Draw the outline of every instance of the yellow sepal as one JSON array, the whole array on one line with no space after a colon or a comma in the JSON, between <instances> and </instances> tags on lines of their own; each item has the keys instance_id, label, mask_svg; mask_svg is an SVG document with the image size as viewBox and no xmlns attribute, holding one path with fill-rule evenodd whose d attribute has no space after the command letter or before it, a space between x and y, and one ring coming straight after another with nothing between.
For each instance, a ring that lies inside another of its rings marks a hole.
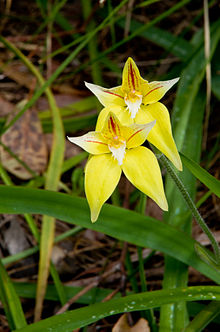
<instances>
[{"instance_id":1,"label":"yellow sepal","mask_svg":"<svg viewBox=\"0 0 220 332\"><path fill-rule=\"evenodd\" d=\"M123 171L131 183L141 191L154 200L160 207L162 209L166 211L168 210L168 206L164 191L161 173L159 165L155 156L150 150L142 146L129 150L127 149L122 167Z\"/></svg>"},{"instance_id":2,"label":"yellow sepal","mask_svg":"<svg viewBox=\"0 0 220 332\"><path fill-rule=\"evenodd\" d=\"M152 122L146 124L140 125L142 124L133 124L128 127L125 127L127 131L126 136L126 146L128 149L135 148L143 144L147 138L147 137L149 133L155 125L156 121L152 121Z\"/></svg>"},{"instance_id":3,"label":"yellow sepal","mask_svg":"<svg viewBox=\"0 0 220 332\"><path fill-rule=\"evenodd\" d=\"M66 137L70 140L69 141L79 146L89 153L97 155L100 154L105 153L109 153L109 151L108 146L101 133L93 131L94 132L88 132L87 134L77 137Z\"/></svg>"},{"instance_id":4,"label":"yellow sepal","mask_svg":"<svg viewBox=\"0 0 220 332\"><path fill-rule=\"evenodd\" d=\"M145 105L154 103L159 101L165 94L174 84L178 82L179 78L175 78L175 79L164 81L155 81L142 85L142 89L143 97L142 101Z\"/></svg>"},{"instance_id":5,"label":"yellow sepal","mask_svg":"<svg viewBox=\"0 0 220 332\"><path fill-rule=\"evenodd\" d=\"M172 134L170 119L169 113L166 107L161 103L158 102L147 106L143 106L136 116L135 121L136 123L141 124L147 123L152 121L156 118L156 123L148 135L147 140L150 142L162 152L166 155L169 160L173 163L178 170L182 171L182 163L177 149Z\"/></svg>"},{"instance_id":6,"label":"yellow sepal","mask_svg":"<svg viewBox=\"0 0 220 332\"><path fill-rule=\"evenodd\" d=\"M125 106L124 97L120 86L109 89L104 88L100 86L90 83L85 82L86 87L92 92L95 94L95 95L99 100L103 106L116 105L121 106Z\"/></svg>"},{"instance_id":7,"label":"yellow sepal","mask_svg":"<svg viewBox=\"0 0 220 332\"><path fill-rule=\"evenodd\" d=\"M88 203L90 207L91 215L91 221L94 222L96 221L99 215L102 206L111 195L118 183L121 175L121 168L118 164L117 160L114 159L111 154L104 154L102 155L93 156L89 159L85 169L85 190Z\"/></svg>"}]
</instances>

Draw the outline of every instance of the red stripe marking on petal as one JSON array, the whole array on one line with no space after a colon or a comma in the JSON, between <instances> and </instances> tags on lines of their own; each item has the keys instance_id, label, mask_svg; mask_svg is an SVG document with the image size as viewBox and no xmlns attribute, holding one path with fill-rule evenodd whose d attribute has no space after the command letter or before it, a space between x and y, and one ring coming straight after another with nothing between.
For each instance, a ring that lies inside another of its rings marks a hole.
<instances>
[{"instance_id":1,"label":"red stripe marking on petal","mask_svg":"<svg viewBox=\"0 0 220 332\"><path fill-rule=\"evenodd\" d=\"M117 122L115 118L111 116L110 117L108 123L108 127L110 132L113 137L121 135L120 134L120 127Z\"/></svg>"},{"instance_id":2,"label":"red stripe marking on petal","mask_svg":"<svg viewBox=\"0 0 220 332\"><path fill-rule=\"evenodd\" d=\"M110 132L113 132L114 136L117 134L116 128L116 124L113 118L113 117L110 116L109 120L111 121L109 121L110 127L109 126Z\"/></svg>"},{"instance_id":3,"label":"red stripe marking on petal","mask_svg":"<svg viewBox=\"0 0 220 332\"><path fill-rule=\"evenodd\" d=\"M145 97L154 91L158 89L163 87L164 86L160 86L158 87L157 87L149 91L144 97Z\"/></svg>"},{"instance_id":4,"label":"red stripe marking on petal","mask_svg":"<svg viewBox=\"0 0 220 332\"><path fill-rule=\"evenodd\" d=\"M135 89L135 73L133 69L132 63L130 63L130 74L132 85L134 91Z\"/></svg>"},{"instance_id":5,"label":"red stripe marking on petal","mask_svg":"<svg viewBox=\"0 0 220 332\"><path fill-rule=\"evenodd\" d=\"M108 91L105 90L104 92L109 94L114 95L123 99L125 99L123 97L118 94Z\"/></svg>"},{"instance_id":6,"label":"red stripe marking on petal","mask_svg":"<svg viewBox=\"0 0 220 332\"><path fill-rule=\"evenodd\" d=\"M120 136L121 134L120 126L119 126L117 122L116 125L117 129L116 127L117 133L117 135Z\"/></svg>"},{"instance_id":7,"label":"red stripe marking on petal","mask_svg":"<svg viewBox=\"0 0 220 332\"><path fill-rule=\"evenodd\" d=\"M134 133L128 138L127 142L137 134L143 130L145 129L143 128L140 129Z\"/></svg>"},{"instance_id":8,"label":"red stripe marking on petal","mask_svg":"<svg viewBox=\"0 0 220 332\"><path fill-rule=\"evenodd\" d=\"M96 143L100 144L107 145L107 144L103 142L90 140L86 140L86 142Z\"/></svg>"}]
</instances>

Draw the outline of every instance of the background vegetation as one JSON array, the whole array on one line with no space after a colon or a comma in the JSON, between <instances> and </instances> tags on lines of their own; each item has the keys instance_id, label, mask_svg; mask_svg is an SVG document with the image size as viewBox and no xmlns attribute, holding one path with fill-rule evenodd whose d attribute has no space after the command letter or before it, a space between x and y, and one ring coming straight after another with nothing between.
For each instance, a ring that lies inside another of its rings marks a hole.
<instances>
[{"instance_id":1,"label":"background vegetation","mask_svg":"<svg viewBox=\"0 0 220 332\"><path fill-rule=\"evenodd\" d=\"M110 88L121 84L121 74L123 66L129 55L135 60L143 77L150 81L171 79L180 76L178 87L169 91L163 99L171 114L174 137L182 158L184 170L178 175L218 242L220 236L218 223L220 186L216 179L219 174L218 164L220 139L218 110L220 95L219 63L220 49L218 44L220 36L219 1L161 0L136 1L132 0L80 1L55 0L17 1L0 1L0 25L0 127L1 131L0 152L1 159L0 168L0 258L0 331L72 331L80 328L84 331L117 331L123 323L116 323L125 311L130 325L145 324L133 331L202 331L212 331L219 328L220 320L218 316L220 309L219 267L211 251L210 242L195 222L181 192L165 170L171 166L161 159L170 212L163 214L157 206L122 178L118 188L104 207L99 219L95 224L91 224L87 202L84 197L83 174L87 153L69 143L66 139L67 135L77 136L94 128L101 106L84 86L84 80ZM125 325L120 331L129 331L129 326Z\"/></svg>"}]
</instances>

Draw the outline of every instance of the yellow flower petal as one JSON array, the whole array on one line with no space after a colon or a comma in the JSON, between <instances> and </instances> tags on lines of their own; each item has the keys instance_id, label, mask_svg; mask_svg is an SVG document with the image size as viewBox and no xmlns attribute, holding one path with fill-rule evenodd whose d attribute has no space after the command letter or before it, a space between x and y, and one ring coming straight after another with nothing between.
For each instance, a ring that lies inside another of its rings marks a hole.
<instances>
[{"instance_id":1,"label":"yellow flower petal","mask_svg":"<svg viewBox=\"0 0 220 332\"><path fill-rule=\"evenodd\" d=\"M96 131L101 131L103 128L105 124L106 119L109 113L111 112L115 114L119 120L123 125L128 126L135 122L134 121L131 117L128 110L127 111L124 107L114 106L109 106L111 107L107 107L103 108L98 117L96 125Z\"/></svg>"},{"instance_id":2,"label":"yellow flower petal","mask_svg":"<svg viewBox=\"0 0 220 332\"><path fill-rule=\"evenodd\" d=\"M155 119L156 119L156 124L149 133L147 138L149 142L156 146L160 151L166 155L169 160L173 163L178 170L182 171L182 163L177 149L172 135L170 119L169 113L166 107L161 103L157 102L157 103L147 106L142 106L141 110L138 113L134 121L139 124L147 123Z\"/></svg>"},{"instance_id":3,"label":"yellow flower petal","mask_svg":"<svg viewBox=\"0 0 220 332\"><path fill-rule=\"evenodd\" d=\"M116 87L109 89L107 89L97 85L85 82L86 87L94 93L95 95L104 106L114 105L125 106L124 97L121 90L121 87Z\"/></svg>"},{"instance_id":4,"label":"yellow flower petal","mask_svg":"<svg viewBox=\"0 0 220 332\"><path fill-rule=\"evenodd\" d=\"M138 146L142 145L145 141L150 131L153 127L155 125L156 121L152 121L152 122L146 124L140 125L134 124L129 127L129 136L126 137L126 145L128 149L137 147Z\"/></svg>"},{"instance_id":5,"label":"yellow flower petal","mask_svg":"<svg viewBox=\"0 0 220 332\"><path fill-rule=\"evenodd\" d=\"M122 169L126 176L132 184L144 193L153 199L160 207L162 209L166 211L168 210L168 206L164 191L161 173L157 160L153 153L148 149L142 146L129 150L127 150L125 156L123 164Z\"/></svg>"},{"instance_id":6,"label":"yellow flower petal","mask_svg":"<svg viewBox=\"0 0 220 332\"><path fill-rule=\"evenodd\" d=\"M122 90L127 93L131 92L132 91L140 91L141 87L141 83L142 84L144 80L141 78L139 70L133 59L129 57L125 64L123 71L122 78Z\"/></svg>"},{"instance_id":7,"label":"yellow flower petal","mask_svg":"<svg viewBox=\"0 0 220 332\"><path fill-rule=\"evenodd\" d=\"M154 103L160 100L165 94L174 84L178 82L179 78L176 78L171 80L165 81L156 81L144 84L143 86L142 84L142 89L143 97L142 101L145 105Z\"/></svg>"},{"instance_id":8,"label":"yellow flower petal","mask_svg":"<svg viewBox=\"0 0 220 332\"><path fill-rule=\"evenodd\" d=\"M110 197L118 183L121 175L121 168L116 160L109 154L104 154L102 155L92 156L89 160L86 166L85 173L85 190L87 199L90 207L91 213L91 221L94 222L96 221L99 215L102 206L109 197Z\"/></svg>"},{"instance_id":9,"label":"yellow flower petal","mask_svg":"<svg viewBox=\"0 0 220 332\"><path fill-rule=\"evenodd\" d=\"M97 155L97 154L108 153L110 152L107 144L101 133L92 131L94 132L90 132L82 136L76 137L66 137L70 140L69 141L79 146L89 153Z\"/></svg>"}]
</instances>

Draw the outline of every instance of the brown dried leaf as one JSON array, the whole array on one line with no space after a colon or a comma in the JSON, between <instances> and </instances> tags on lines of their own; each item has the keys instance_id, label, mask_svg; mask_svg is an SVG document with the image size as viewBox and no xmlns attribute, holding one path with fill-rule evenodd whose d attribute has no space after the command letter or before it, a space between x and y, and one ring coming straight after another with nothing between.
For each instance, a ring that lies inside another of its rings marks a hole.
<instances>
[{"instance_id":1,"label":"brown dried leaf","mask_svg":"<svg viewBox=\"0 0 220 332\"><path fill-rule=\"evenodd\" d=\"M9 224L9 228L4 228L1 231L3 238L4 249L6 247L10 255L16 254L23 251L24 250L29 248L30 246L27 238L27 234L26 234L24 229L21 225L21 219L19 216L15 215L8 215Z\"/></svg>"},{"instance_id":2,"label":"brown dried leaf","mask_svg":"<svg viewBox=\"0 0 220 332\"><path fill-rule=\"evenodd\" d=\"M15 154L33 171L38 174L42 173L45 169L47 164L47 150L41 126L36 110L32 109L26 111L20 119L2 135L2 143L5 145ZM30 179L34 175L25 168L12 156L2 147L0 147L0 155L1 161L4 167L13 174L22 179ZM10 114L8 121L10 121L15 115L15 111L12 116Z\"/></svg>"},{"instance_id":3,"label":"brown dried leaf","mask_svg":"<svg viewBox=\"0 0 220 332\"><path fill-rule=\"evenodd\" d=\"M8 101L0 95L0 117L3 117L10 114L14 108L14 105Z\"/></svg>"},{"instance_id":4,"label":"brown dried leaf","mask_svg":"<svg viewBox=\"0 0 220 332\"><path fill-rule=\"evenodd\" d=\"M127 315L125 314L123 314L119 319L114 326L112 330L112 332L150 332L150 329L147 320L143 319L145 318L140 318L137 323L133 326L129 326L127 319Z\"/></svg>"},{"instance_id":5,"label":"brown dried leaf","mask_svg":"<svg viewBox=\"0 0 220 332\"><path fill-rule=\"evenodd\" d=\"M35 81L35 79L30 73L24 65L19 62L15 62L8 64L5 63L0 60L0 66L5 75L19 84L29 89L34 85Z\"/></svg>"}]
</instances>

